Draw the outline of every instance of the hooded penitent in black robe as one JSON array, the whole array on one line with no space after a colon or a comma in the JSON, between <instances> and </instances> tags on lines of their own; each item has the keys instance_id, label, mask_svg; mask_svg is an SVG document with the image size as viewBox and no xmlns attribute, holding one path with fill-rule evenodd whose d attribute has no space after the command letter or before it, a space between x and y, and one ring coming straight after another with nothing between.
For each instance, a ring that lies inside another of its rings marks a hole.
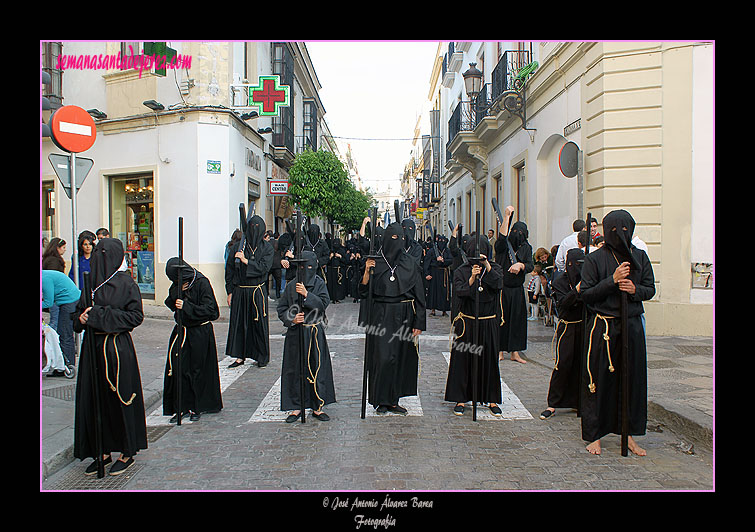
<instances>
[{"instance_id":1,"label":"hooded penitent in black robe","mask_svg":"<svg viewBox=\"0 0 755 532\"><path fill-rule=\"evenodd\" d=\"M445 312L451 309L450 297L452 280L448 269L452 265L453 257L444 237L438 236L436 240L437 250L433 247L429 248L424 260L424 274L432 276L427 285L427 308L431 310L437 310ZM438 260L439 255L443 257L442 261Z\"/></svg>"},{"instance_id":2,"label":"hooded penitent in black robe","mask_svg":"<svg viewBox=\"0 0 755 532\"><path fill-rule=\"evenodd\" d=\"M359 291L358 286L364 271L364 264L365 260L362 256L363 254L361 248L358 244L356 238L353 238L348 241L346 246L348 259L347 264L347 276L348 296L358 300L359 298Z\"/></svg>"},{"instance_id":3,"label":"hooded penitent in black robe","mask_svg":"<svg viewBox=\"0 0 755 532\"><path fill-rule=\"evenodd\" d=\"M417 261L418 265L422 263L423 253L422 245L416 240L416 226L413 220L409 218L406 218L402 220L401 224L404 229L405 241L405 247L406 253L413 257Z\"/></svg>"},{"instance_id":4,"label":"hooded penitent in black robe","mask_svg":"<svg viewBox=\"0 0 755 532\"><path fill-rule=\"evenodd\" d=\"M466 255L464 250L470 238L469 234L461 236L461 246L458 242L457 237L453 236L450 239L448 248L453 258L449 270L451 278L453 279L456 269L466 262ZM459 298L454 295L454 284L452 281L451 286L451 310L450 317L452 321L458 313L459 309ZM487 257L490 259L493 257Z\"/></svg>"},{"instance_id":5,"label":"hooded penitent in black robe","mask_svg":"<svg viewBox=\"0 0 755 532\"><path fill-rule=\"evenodd\" d=\"M247 225L245 244L243 252L248 264L241 262L237 265L234 257L236 250L229 254L225 269L225 287L227 295L232 293L226 354L242 360L249 358L255 359L260 366L269 363L268 312L267 277L272 265L274 251L272 245L263 239L266 228L264 220L258 216L253 216Z\"/></svg>"},{"instance_id":6,"label":"hooded penitent in black robe","mask_svg":"<svg viewBox=\"0 0 755 532\"><path fill-rule=\"evenodd\" d=\"M302 251L302 257L308 261L303 264L307 297L303 299L304 324L294 325L293 319L299 311L299 295L296 291L296 279L287 284L277 306L278 317L287 328L283 351L281 379L281 410L301 410L301 365L299 335L304 334L303 346L306 354L305 371L305 388L304 407L319 411L325 405L336 402L332 366L323 323L326 318L326 310L330 302L325 282L317 274L317 258L313 251Z\"/></svg>"},{"instance_id":7,"label":"hooded penitent in black robe","mask_svg":"<svg viewBox=\"0 0 755 532\"><path fill-rule=\"evenodd\" d=\"M558 322L554 337L555 365L551 376L547 398L547 405L552 408L579 408L579 385L581 374L581 362L583 350L583 316L584 306L580 293L575 290L581 279L582 264L585 257L584 251L576 248L568 251L566 259L566 273L557 277L551 285L556 302L558 317Z\"/></svg>"},{"instance_id":8,"label":"hooded penitent in black robe","mask_svg":"<svg viewBox=\"0 0 755 532\"><path fill-rule=\"evenodd\" d=\"M134 456L139 450L147 448L146 421L139 367L130 332L144 321L141 295L124 262L124 247L120 240L113 238L99 240L92 253L90 263L94 305L88 314L87 328L83 338L77 381L74 421L74 457L82 459L96 457L95 410L91 368L91 356L97 357L98 371L97 381L101 407L103 453L119 452L125 457ZM73 314L74 330L80 332L85 329L78 318L86 308L84 292ZM89 349L88 334L94 334L94 352Z\"/></svg>"},{"instance_id":9,"label":"hooded penitent in black robe","mask_svg":"<svg viewBox=\"0 0 755 532\"><path fill-rule=\"evenodd\" d=\"M451 352L444 400L459 403L473 401L473 357L477 357L477 391L478 402L501 404L501 386L498 359L498 341L500 321L500 291L504 280L500 265L490 260L491 270L487 272L484 263L481 278L470 286L472 263L463 264L456 269L454 276L454 295L459 299L458 312L453 321L454 342ZM479 254L490 257L492 250L488 240L481 236L479 240ZM475 296L479 294L479 319L477 323L479 338L479 343L475 342L474 330L475 324ZM474 242L471 238L467 245L467 256L471 258L474 254Z\"/></svg>"},{"instance_id":10,"label":"hooded penitent in black robe","mask_svg":"<svg viewBox=\"0 0 755 532\"><path fill-rule=\"evenodd\" d=\"M182 266L179 258L173 257L166 263L166 275L173 283L164 304L174 312L174 318L178 323L178 312L181 313L181 329L176 325L171 333L164 377L163 415L171 415L177 413L176 402L176 379L178 363L177 358L181 357L181 371L183 376L181 384L181 413L191 411L196 413L217 412L223 408L221 395L216 342L212 321L219 319L219 308L210 282L203 274L185 262ZM180 268L183 282L187 286L182 292L183 307L180 311L175 307L178 296L178 274Z\"/></svg>"},{"instance_id":11,"label":"hooded penitent in black robe","mask_svg":"<svg viewBox=\"0 0 755 532\"><path fill-rule=\"evenodd\" d=\"M605 245L588 254L583 267L580 291L587 308L587 320L588 342L582 378L587 385L581 387L582 440L593 442L610 433L621 434L620 397L620 373L622 354L621 305L621 292L613 280L613 274L620 263L629 262L631 268L629 277L636 289L635 294L627 294L628 306L627 320L629 380L629 435L645 435L647 419L647 360L645 334L641 318L644 311L642 301L651 299L655 293L653 270L647 254L631 244L635 223L628 211L618 210L609 212L603 219ZM609 341L604 340L604 333L608 333Z\"/></svg>"},{"instance_id":12,"label":"hooded penitent in black robe","mask_svg":"<svg viewBox=\"0 0 755 532\"><path fill-rule=\"evenodd\" d=\"M511 352L527 350L527 312L526 301L523 287L526 274L534 269L532 248L527 240L528 236L527 226L519 220L512 225L510 233L507 237L499 234L495 244L495 261L502 266L503 274L503 288L501 294L501 302L503 309L503 324L500 328L500 340L499 351ZM515 253L515 262L522 262L526 267L516 274L512 274L508 271L512 264L508 253L507 238Z\"/></svg>"},{"instance_id":13,"label":"hooded penitent in black robe","mask_svg":"<svg viewBox=\"0 0 755 532\"><path fill-rule=\"evenodd\" d=\"M346 298L348 289L347 276L348 258L346 248L341 245L341 240L337 238L332 240L332 248L331 252L333 255L327 264L326 281L327 279L327 289L332 302L339 302Z\"/></svg>"},{"instance_id":14,"label":"hooded penitent in black robe","mask_svg":"<svg viewBox=\"0 0 755 532\"><path fill-rule=\"evenodd\" d=\"M383 235L380 257L375 260L372 282L372 305L369 322L365 319L367 312L360 316L360 322L367 325L366 336L368 364L368 402L376 408L381 405L396 406L400 397L416 395L419 357L417 345L412 335L413 329L426 330L426 311L421 268L404 250L404 232L400 224L395 222L388 225ZM360 296L365 303L368 298L369 284L360 284Z\"/></svg>"}]
</instances>

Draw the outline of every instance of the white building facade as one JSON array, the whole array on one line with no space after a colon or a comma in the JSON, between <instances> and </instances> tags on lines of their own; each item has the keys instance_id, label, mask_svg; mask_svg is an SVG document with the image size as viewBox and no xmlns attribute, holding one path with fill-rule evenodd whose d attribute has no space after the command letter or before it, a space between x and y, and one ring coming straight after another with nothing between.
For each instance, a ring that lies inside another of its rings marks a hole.
<instances>
[{"instance_id":1,"label":"white building facade","mask_svg":"<svg viewBox=\"0 0 755 532\"><path fill-rule=\"evenodd\" d=\"M323 142L329 133L323 119L325 112L317 92L321 87L303 42L172 42L168 43L64 42L42 44L43 64L58 80L59 104L80 106L96 117L97 138L92 148L78 155L95 162L77 196L77 232L107 227L112 236L122 240L145 303L161 304L170 284L164 272L167 259L178 255L178 218L183 217L183 251L185 260L209 277L219 303L225 304L224 273L225 245L239 225L239 204L265 218L267 229L283 231L282 220L293 210L282 195L271 194L270 181L287 181L287 172L298 153L307 148L336 150L332 142ZM43 209L42 236L59 236L69 242L67 261L74 247L71 203L61 187L47 156L52 153L64 153L48 139L43 139L40 165ZM259 85L259 76L279 75L281 84L289 84L290 102L277 116L244 117L233 91L243 84ZM132 50L147 53L155 49L171 58L176 68L85 68L76 68L76 63L60 71L56 57L108 57ZM163 106L155 110L144 105L151 100Z\"/></svg>"}]
</instances>

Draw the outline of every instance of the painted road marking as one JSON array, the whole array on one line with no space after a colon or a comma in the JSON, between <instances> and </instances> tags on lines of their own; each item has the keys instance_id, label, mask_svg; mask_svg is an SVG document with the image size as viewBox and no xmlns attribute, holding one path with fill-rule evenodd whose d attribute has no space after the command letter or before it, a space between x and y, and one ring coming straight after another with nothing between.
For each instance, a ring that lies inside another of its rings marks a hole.
<instances>
[{"instance_id":1,"label":"painted road marking","mask_svg":"<svg viewBox=\"0 0 755 532\"><path fill-rule=\"evenodd\" d=\"M477 420L512 420L535 419L523 405L519 399L510 389L501 378L502 403L498 405L502 411L502 416L499 418L493 415L487 407L482 407L478 404L477 413ZM450 352L444 351L443 355L448 365L450 362ZM450 411L454 405L449 406ZM471 403L468 408L471 408Z\"/></svg>"},{"instance_id":2,"label":"painted road marking","mask_svg":"<svg viewBox=\"0 0 755 532\"><path fill-rule=\"evenodd\" d=\"M236 357L226 357L218 362L221 394L246 371L253 365L246 363L247 364L233 368L228 368L228 365L234 361ZM146 426L153 426L170 425L169 420L173 415L167 416L162 415L162 403L156 408L146 417ZM182 425L191 422L188 416L181 420Z\"/></svg>"}]
</instances>

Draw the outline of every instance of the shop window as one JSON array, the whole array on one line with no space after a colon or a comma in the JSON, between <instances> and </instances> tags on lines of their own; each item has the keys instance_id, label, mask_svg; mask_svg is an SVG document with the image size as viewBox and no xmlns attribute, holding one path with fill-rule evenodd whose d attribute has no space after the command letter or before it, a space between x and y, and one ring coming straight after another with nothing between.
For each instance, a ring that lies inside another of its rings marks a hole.
<instances>
[{"instance_id":1,"label":"shop window","mask_svg":"<svg viewBox=\"0 0 755 532\"><path fill-rule=\"evenodd\" d=\"M154 270L155 265L154 244L154 191L152 174L148 175L113 177L110 183L110 234L121 240L126 248L125 252L131 275L138 286L144 299L155 299Z\"/></svg>"}]
</instances>

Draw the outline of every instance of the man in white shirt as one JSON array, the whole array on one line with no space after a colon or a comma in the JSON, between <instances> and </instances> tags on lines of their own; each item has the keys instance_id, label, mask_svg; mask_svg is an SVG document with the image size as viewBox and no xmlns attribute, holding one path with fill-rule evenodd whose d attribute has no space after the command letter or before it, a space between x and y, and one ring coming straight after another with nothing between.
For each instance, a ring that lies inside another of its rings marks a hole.
<instances>
[{"instance_id":1,"label":"man in white shirt","mask_svg":"<svg viewBox=\"0 0 755 532\"><path fill-rule=\"evenodd\" d=\"M564 238L559 245L555 260L555 266L558 271L563 272L565 271L565 264L567 252L571 249L577 248L578 244L577 237L578 233L584 229L586 225L585 221L581 219L578 219L573 222L573 233Z\"/></svg>"}]
</instances>

